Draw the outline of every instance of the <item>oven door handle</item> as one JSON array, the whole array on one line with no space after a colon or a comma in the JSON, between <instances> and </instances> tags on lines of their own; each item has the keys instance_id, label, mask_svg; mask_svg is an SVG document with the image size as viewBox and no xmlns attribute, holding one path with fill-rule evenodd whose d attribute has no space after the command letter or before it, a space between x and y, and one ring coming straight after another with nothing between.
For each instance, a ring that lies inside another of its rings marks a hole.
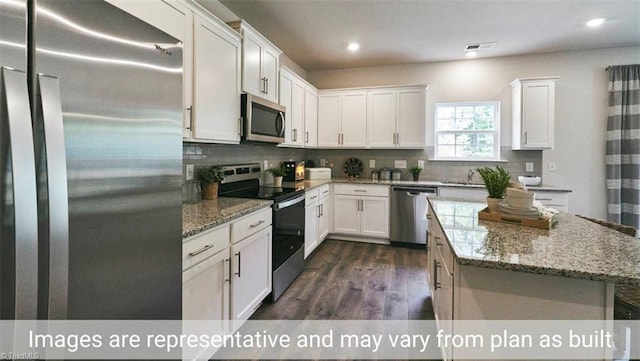
<instances>
[{"instance_id":1,"label":"oven door handle","mask_svg":"<svg viewBox=\"0 0 640 361\"><path fill-rule=\"evenodd\" d=\"M284 202L276 203L274 206L274 210L277 211L292 206L301 202L304 202L305 198L304 194L301 196Z\"/></svg>"}]
</instances>

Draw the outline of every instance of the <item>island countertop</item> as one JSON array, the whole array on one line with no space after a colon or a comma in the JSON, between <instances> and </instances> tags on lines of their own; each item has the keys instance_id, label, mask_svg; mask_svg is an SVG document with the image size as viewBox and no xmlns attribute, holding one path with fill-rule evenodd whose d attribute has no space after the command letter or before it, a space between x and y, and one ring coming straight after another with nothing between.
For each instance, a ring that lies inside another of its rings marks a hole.
<instances>
[{"instance_id":1,"label":"island countertop","mask_svg":"<svg viewBox=\"0 0 640 361\"><path fill-rule=\"evenodd\" d=\"M452 249L457 263L463 265L584 279L640 285L640 241L632 237L573 215L561 212L557 217L558 223L550 230L541 229L498 222L479 220L477 213L487 205L473 201L437 197L428 199Z\"/></svg>"},{"instance_id":2,"label":"island countertop","mask_svg":"<svg viewBox=\"0 0 640 361\"><path fill-rule=\"evenodd\" d=\"M221 197L214 200L203 200L194 204L183 204L183 226L182 233L183 239L201 232L215 227L241 217L245 215L264 208L270 207L274 203L270 200L261 200Z\"/></svg>"}]
</instances>

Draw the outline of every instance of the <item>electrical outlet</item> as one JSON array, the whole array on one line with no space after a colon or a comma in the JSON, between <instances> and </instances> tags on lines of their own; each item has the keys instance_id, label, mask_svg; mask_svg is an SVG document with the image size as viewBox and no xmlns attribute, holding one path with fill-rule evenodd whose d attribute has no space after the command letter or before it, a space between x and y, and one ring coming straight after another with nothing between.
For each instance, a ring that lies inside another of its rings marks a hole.
<instances>
[{"instance_id":1,"label":"electrical outlet","mask_svg":"<svg viewBox=\"0 0 640 361\"><path fill-rule=\"evenodd\" d=\"M548 168L550 172L554 172L557 171L557 166L555 162L549 162L548 164Z\"/></svg>"},{"instance_id":2,"label":"electrical outlet","mask_svg":"<svg viewBox=\"0 0 640 361\"><path fill-rule=\"evenodd\" d=\"M187 164L186 167L186 174L185 176L186 180L193 180L194 176L194 165L192 164Z\"/></svg>"},{"instance_id":3,"label":"electrical outlet","mask_svg":"<svg viewBox=\"0 0 640 361\"><path fill-rule=\"evenodd\" d=\"M424 160L418 160L418 167L423 168L424 168L425 165Z\"/></svg>"},{"instance_id":4,"label":"electrical outlet","mask_svg":"<svg viewBox=\"0 0 640 361\"><path fill-rule=\"evenodd\" d=\"M406 169L407 165L407 164L406 160L395 160L394 165L395 168L400 169Z\"/></svg>"},{"instance_id":5,"label":"electrical outlet","mask_svg":"<svg viewBox=\"0 0 640 361\"><path fill-rule=\"evenodd\" d=\"M375 160L369 160L369 168L375 168L375 162L376 164Z\"/></svg>"},{"instance_id":6,"label":"electrical outlet","mask_svg":"<svg viewBox=\"0 0 640 361\"><path fill-rule=\"evenodd\" d=\"M534 172L534 163L532 162L526 162L525 164L526 168L526 172Z\"/></svg>"},{"instance_id":7,"label":"electrical outlet","mask_svg":"<svg viewBox=\"0 0 640 361\"><path fill-rule=\"evenodd\" d=\"M269 168L269 165L267 160L263 160L263 170L265 170Z\"/></svg>"}]
</instances>

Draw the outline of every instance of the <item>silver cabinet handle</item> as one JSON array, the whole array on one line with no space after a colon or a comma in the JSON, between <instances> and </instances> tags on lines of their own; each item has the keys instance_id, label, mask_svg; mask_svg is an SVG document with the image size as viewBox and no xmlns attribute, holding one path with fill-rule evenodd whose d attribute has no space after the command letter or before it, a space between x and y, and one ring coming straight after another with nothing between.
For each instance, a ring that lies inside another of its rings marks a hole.
<instances>
[{"instance_id":1,"label":"silver cabinet handle","mask_svg":"<svg viewBox=\"0 0 640 361\"><path fill-rule=\"evenodd\" d=\"M260 220L260 221L254 224L252 224L251 223L250 228L254 228L257 227L262 224L265 223L265 220Z\"/></svg>"},{"instance_id":2,"label":"silver cabinet handle","mask_svg":"<svg viewBox=\"0 0 640 361\"><path fill-rule=\"evenodd\" d=\"M527 135L528 132L525 131L523 135L523 144L526 145L528 140L527 138L529 137L527 137L528 133Z\"/></svg>"},{"instance_id":3,"label":"silver cabinet handle","mask_svg":"<svg viewBox=\"0 0 640 361\"><path fill-rule=\"evenodd\" d=\"M193 128L193 106L189 106L189 107L185 109L189 112L189 125L187 128L188 130L192 130Z\"/></svg>"},{"instance_id":4,"label":"silver cabinet handle","mask_svg":"<svg viewBox=\"0 0 640 361\"><path fill-rule=\"evenodd\" d=\"M399 133L396 133L396 145L400 145L400 137Z\"/></svg>"},{"instance_id":5,"label":"silver cabinet handle","mask_svg":"<svg viewBox=\"0 0 640 361\"><path fill-rule=\"evenodd\" d=\"M341 143L341 135L342 134L338 133L338 145L342 144Z\"/></svg>"},{"instance_id":6,"label":"silver cabinet handle","mask_svg":"<svg viewBox=\"0 0 640 361\"><path fill-rule=\"evenodd\" d=\"M441 265L438 261L434 259L434 290L437 290L441 288L441 284L438 280L438 268L442 267L441 266Z\"/></svg>"},{"instance_id":7,"label":"silver cabinet handle","mask_svg":"<svg viewBox=\"0 0 640 361\"><path fill-rule=\"evenodd\" d=\"M7 135L3 134L0 141L8 144L2 144L2 148L10 148L10 160L12 165L13 179L11 183L13 201L14 239L3 239L3 243L7 243L13 248L12 269L7 266L3 265L9 272L15 274L14 286L9 290L5 290L3 282L3 299L10 297L15 300L14 307L10 316L14 319L37 319L37 306L38 270L36 266L38 262L38 247L37 192L32 122L31 118L26 73L6 68L0 68L0 87L4 89L3 99L0 99L0 119L3 129L8 129ZM6 164L2 164L0 169L7 170ZM4 180L3 186L10 186ZM2 158L0 162L8 159Z\"/></svg>"},{"instance_id":8,"label":"silver cabinet handle","mask_svg":"<svg viewBox=\"0 0 640 361\"><path fill-rule=\"evenodd\" d=\"M234 255L237 256L238 260L238 265L237 272L234 274L238 277L241 277L241 252L239 252Z\"/></svg>"},{"instance_id":9,"label":"silver cabinet handle","mask_svg":"<svg viewBox=\"0 0 640 361\"><path fill-rule=\"evenodd\" d=\"M394 131L393 136L393 143L394 145L397 144L396 138L396 134Z\"/></svg>"},{"instance_id":10,"label":"silver cabinet handle","mask_svg":"<svg viewBox=\"0 0 640 361\"><path fill-rule=\"evenodd\" d=\"M59 83L57 78L40 74L37 77L37 104L39 117L35 119L36 129L42 128L42 134L36 133L36 149L40 148L39 143L43 144L46 161L47 177L49 232L47 241L49 262L48 283L46 291L40 290L47 294L49 307L47 319L67 319L69 244L68 191L67 185L66 154ZM41 160L36 159L36 164L45 164ZM40 236L41 240L47 234L43 233Z\"/></svg>"},{"instance_id":11,"label":"silver cabinet handle","mask_svg":"<svg viewBox=\"0 0 640 361\"><path fill-rule=\"evenodd\" d=\"M310 200L316 199L317 197L318 196L314 196L310 197Z\"/></svg>"},{"instance_id":12,"label":"silver cabinet handle","mask_svg":"<svg viewBox=\"0 0 640 361\"><path fill-rule=\"evenodd\" d=\"M427 214L426 217L428 220L431 220L432 218L431 214Z\"/></svg>"},{"instance_id":13,"label":"silver cabinet handle","mask_svg":"<svg viewBox=\"0 0 640 361\"><path fill-rule=\"evenodd\" d=\"M316 218L320 218L321 216L320 205L319 205L315 207L316 211Z\"/></svg>"},{"instance_id":14,"label":"silver cabinet handle","mask_svg":"<svg viewBox=\"0 0 640 361\"><path fill-rule=\"evenodd\" d=\"M265 77L265 94L269 94L269 79Z\"/></svg>"},{"instance_id":15,"label":"silver cabinet handle","mask_svg":"<svg viewBox=\"0 0 640 361\"><path fill-rule=\"evenodd\" d=\"M223 261L226 262L228 265L228 278L225 279L226 284L227 283L231 283L231 276L232 272L231 265L231 259L229 258L227 258Z\"/></svg>"},{"instance_id":16,"label":"silver cabinet handle","mask_svg":"<svg viewBox=\"0 0 640 361\"><path fill-rule=\"evenodd\" d=\"M437 236L435 236L436 244L437 247L440 247L444 244L440 242L441 238Z\"/></svg>"},{"instance_id":17,"label":"silver cabinet handle","mask_svg":"<svg viewBox=\"0 0 640 361\"><path fill-rule=\"evenodd\" d=\"M208 244L202 248L196 251L188 253L188 255L192 257L202 253L213 247L213 245L209 244Z\"/></svg>"},{"instance_id":18,"label":"silver cabinet handle","mask_svg":"<svg viewBox=\"0 0 640 361\"><path fill-rule=\"evenodd\" d=\"M293 141L297 141L297 129L292 129L293 137Z\"/></svg>"},{"instance_id":19,"label":"silver cabinet handle","mask_svg":"<svg viewBox=\"0 0 640 361\"><path fill-rule=\"evenodd\" d=\"M324 204L321 204L320 207L320 215L321 217L324 216Z\"/></svg>"},{"instance_id":20,"label":"silver cabinet handle","mask_svg":"<svg viewBox=\"0 0 640 361\"><path fill-rule=\"evenodd\" d=\"M357 189L353 191L356 192L361 192L365 193L368 191L366 190Z\"/></svg>"},{"instance_id":21,"label":"silver cabinet handle","mask_svg":"<svg viewBox=\"0 0 640 361\"><path fill-rule=\"evenodd\" d=\"M259 80L261 80L262 87L261 92L266 94L266 77L263 77Z\"/></svg>"},{"instance_id":22,"label":"silver cabinet handle","mask_svg":"<svg viewBox=\"0 0 640 361\"><path fill-rule=\"evenodd\" d=\"M307 130L305 133L305 143L309 143L309 133Z\"/></svg>"}]
</instances>

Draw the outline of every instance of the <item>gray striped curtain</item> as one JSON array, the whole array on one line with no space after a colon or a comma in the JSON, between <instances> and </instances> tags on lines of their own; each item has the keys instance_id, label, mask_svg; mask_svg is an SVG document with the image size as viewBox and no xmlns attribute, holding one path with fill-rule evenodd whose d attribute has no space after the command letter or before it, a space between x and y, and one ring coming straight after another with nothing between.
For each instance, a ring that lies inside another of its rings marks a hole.
<instances>
[{"instance_id":1,"label":"gray striped curtain","mask_svg":"<svg viewBox=\"0 0 640 361\"><path fill-rule=\"evenodd\" d=\"M607 125L607 142L606 151L608 218L610 222L620 223L640 228L640 64L633 65L612 66L607 69L609 73L609 101Z\"/></svg>"}]
</instances>

